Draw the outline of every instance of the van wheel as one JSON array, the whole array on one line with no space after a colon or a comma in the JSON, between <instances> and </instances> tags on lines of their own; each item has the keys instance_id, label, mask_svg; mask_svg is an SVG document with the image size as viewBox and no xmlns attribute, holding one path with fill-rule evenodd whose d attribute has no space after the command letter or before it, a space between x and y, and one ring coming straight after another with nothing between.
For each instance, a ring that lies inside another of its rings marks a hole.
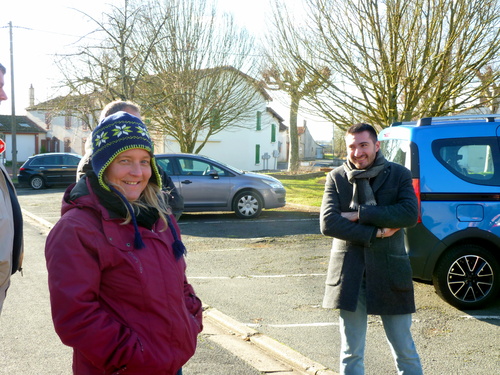
<instances>
[{"instance_id":1,"label":"van wheel","mask_svg":"<svg viewBox=\"0 0 500 375\"><path fill-rule=\"evenodd\" d=\"M248 219L255 218L259 216L262 210L263 206L262 200L258 194L252 191L244 191L237 194L234 199L233 204L234 210L236 214L239 218Z\"/></svg>"},{"instance_id":2,"label":"van wheel","mask_svg":"<svg viewBox=\"0 0 500 375\"><path fill-rule=\"evenodd\" d=\"M45 183L42 177L38 176L33 176L30 180L30 185L34 190L38 190L43 188L45 187Z\"/></svg>"},{"instance_id":3,"label":"van wheel","mask_svg":"<svg viewBox=\"0 0 500 375\"><path fill-rule=\"evenodd\" d=\"M461 245L450 249L445 253L438 263L434 271L433 278L433 283L438 295L452 305L460 309L476 309L484 306L494 299L498 294L500 287L500 267L497 259L489 252L482 247L477 245Z\"/></svg>"}]
</instances>

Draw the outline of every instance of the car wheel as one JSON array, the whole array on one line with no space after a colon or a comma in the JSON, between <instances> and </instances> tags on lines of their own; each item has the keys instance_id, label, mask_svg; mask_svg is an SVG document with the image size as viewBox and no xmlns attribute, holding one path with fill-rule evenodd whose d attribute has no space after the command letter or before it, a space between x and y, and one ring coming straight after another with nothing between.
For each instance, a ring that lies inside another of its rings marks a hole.
<instances>
[{"instance_id":1,"label":"car wheel","mask_svg":"<svg viewBox=\"0 0 500 375\"><path fill-rule=\"evenodd\" d=\"M250 191L244 191L237 194L234 199L234 205L233 205L236 215L240 218L246 219L255 218L259 216L262 210L263 206L262 200L258 194L254 192Z\"/></svg>"},{"instance_id":2,"label":"car wheel","mask_svg":"<svg viewBox=\"0 0 500 375\"><path fill-rule=\"evenodd\" d=\"M497 259L489 252L480 246L474 245L462 245L450 249L440 260L435 269L433 277L433 283L438 295L452 305L460 309L477 309L489 303L498 294L500 287L500 267Z\"/></svg>"},{"instance_id":3,"label":"car wheel","mask_svg":"<svg viewBox=\"0 0 500 375\"><path fill-rule=\"evenodd\" d=\"M42 177L40 176L33 176L30 180L30 185L33 189L37 190L41 189L45 187L45 183Z\"/></svg>"}]
</instances>

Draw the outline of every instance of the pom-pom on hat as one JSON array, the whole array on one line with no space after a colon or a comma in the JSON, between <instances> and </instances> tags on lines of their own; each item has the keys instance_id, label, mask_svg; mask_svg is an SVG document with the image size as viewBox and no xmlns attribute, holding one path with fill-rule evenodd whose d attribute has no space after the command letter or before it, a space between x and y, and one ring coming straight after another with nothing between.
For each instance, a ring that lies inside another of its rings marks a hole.
<instances>
[{"instance_id":1,"label":"pom-pom on hat","mask_svg":"<svg viewBox=\"0 0 500 375\"><path fill-rule=\"evenodd\" d=\"M161 189L161 179L154 156L154 146L147 129L140 119L126 112L119 111L103 119L97 127L92 131L92 167L97 176L100 185L106 190L111 191L103 179L103 175L105 170L121 152L131 149L143 149L150 153L152 158L151 161L152 174L151 178Z\"/></svg>"}]
</instances>

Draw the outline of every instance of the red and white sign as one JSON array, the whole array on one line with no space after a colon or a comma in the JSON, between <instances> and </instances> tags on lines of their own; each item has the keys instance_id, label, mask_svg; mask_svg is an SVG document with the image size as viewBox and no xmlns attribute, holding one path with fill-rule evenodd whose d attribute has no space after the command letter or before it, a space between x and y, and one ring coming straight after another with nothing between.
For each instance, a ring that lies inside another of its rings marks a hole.
<instances>
[{"instance_id":1,"label":"red and white sign","mask_svg":"<svg viewBox=\"0 0 500 375\"><path fill-rule=\"evenodd\" d=\"M6 144L4 140L0 138L0 154L1 154L5 151L6 147Z\"/></svg>"}]
</instances>

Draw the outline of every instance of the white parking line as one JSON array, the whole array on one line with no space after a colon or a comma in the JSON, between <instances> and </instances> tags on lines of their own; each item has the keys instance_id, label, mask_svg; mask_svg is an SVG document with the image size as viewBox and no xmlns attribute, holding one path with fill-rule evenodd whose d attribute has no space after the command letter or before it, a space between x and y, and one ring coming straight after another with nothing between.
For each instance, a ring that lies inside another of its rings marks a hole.
<instances>
[{"instance_id":1,"label":"white parking line","mask_svg":"<svg viewBox=\"0 0 500 375\"><path fill-rule=\"evenodd\" d=\"M286 324L268 324L248 323L244 324L246 325L253 328L258 327L263 327L261 326L276 328L291 328L312 327L320 327L333 326L337 326L340 324L337 322L320 322L316 323L308 323Z\"/></svg>"},{"instance_id":2,"label":"white parking line","mask_svg":"<svg viewBox=\"0 0 500 375\"><path fill-rule=\"evenodd\" d=\"M22 208L21 209L22 213L24 217L27 217L35 221L39 224L40 224L49 229L52 229L54 225L48 221Z\"/></svg>"},{"instance_id":3,"label":"white parking line","mask_svg":"<svg viewBox=\"0 0 500 375\"><path fill-rule=\"evenodd\" d=\"M312 221L319 222L317 218L305 218L303 219L269 219L247 220L240 220L242 219L234 220L227 220L223 221L215 220L185 221L180 220L178 223L180 226L185 225L201 223L208 224L225 224L232 223L249 224L254 223L259 224L263 223L286 222L295 222Z\"/></svg>"},{"instance_id":4,"label":"white parking line","mask_svg":"<svg viewBox=\"0 0 500 375\"><path fill-rule=\"evenodd\" d=\"M298 274L276 275L243 275L231 277L232 276L189 276L189 279L209 280L212 279L217 280L236 279L240 279L263 278L276 278L299 277L304 277L315 276L313 277L320 276L325 277L326 273L313 274Z\"/></svg>"},{"instance_id":5,"label":"white parking line","mask_svg":"<svg viewBox=\"0 0 500 375\"><path fill-rule=\"evenodd\" d=\"M488 320L500 320L500 315L464 315L459 317L467 319Z\"/></svg>"}]
</instances>

